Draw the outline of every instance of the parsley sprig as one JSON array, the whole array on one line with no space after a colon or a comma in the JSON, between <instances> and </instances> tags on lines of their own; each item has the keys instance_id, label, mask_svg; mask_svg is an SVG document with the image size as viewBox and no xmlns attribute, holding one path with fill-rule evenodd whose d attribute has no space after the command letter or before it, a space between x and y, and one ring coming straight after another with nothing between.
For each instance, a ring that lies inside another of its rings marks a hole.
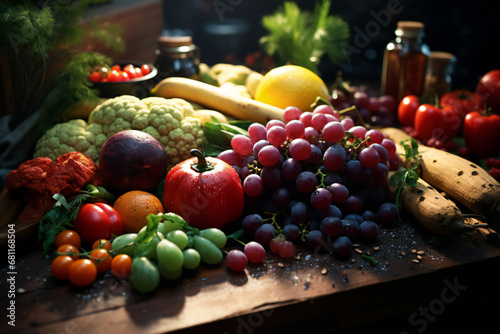
<instances>
[{"instance_id":1,"label":"parsley sprig","mask_svg":"<svg viewBox=\"0 0 500 334\"><path fill-rule=\"evenodd\" d=\"M401 145L405 151L405 165L399 168L399 170L392 175L390 180L390 184L398 189L396 195L395 200L395 204L399 213L401 206L401 192L404 186L411 187L416 187L419 176L416 171L418 168L418 161L421 156L418 150L418 142L413 138L401 141Z\"/></svg>"}]
</instances>

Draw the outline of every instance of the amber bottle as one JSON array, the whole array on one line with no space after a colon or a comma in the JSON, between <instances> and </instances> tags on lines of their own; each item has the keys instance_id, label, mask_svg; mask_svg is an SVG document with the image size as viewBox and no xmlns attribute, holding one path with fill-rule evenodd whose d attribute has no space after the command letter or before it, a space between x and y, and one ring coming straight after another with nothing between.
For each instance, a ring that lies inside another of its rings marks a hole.
<instances>
[{"instance_id":1,"label":"amber bottle","mask_svg":"<svg viewBox=\"0 0 500 334\"><path fill-rule=\"evenodd\" d=\"M424 24L420 22L410 21L399 21L395 32L396 38L388 44L385 51L382 74L381 93L391 95L399 102L405 95L415 95L419 96L423 95L427 63L429 54L429 49L422 41L424 28Z\"/></svg>"}]
</instances>

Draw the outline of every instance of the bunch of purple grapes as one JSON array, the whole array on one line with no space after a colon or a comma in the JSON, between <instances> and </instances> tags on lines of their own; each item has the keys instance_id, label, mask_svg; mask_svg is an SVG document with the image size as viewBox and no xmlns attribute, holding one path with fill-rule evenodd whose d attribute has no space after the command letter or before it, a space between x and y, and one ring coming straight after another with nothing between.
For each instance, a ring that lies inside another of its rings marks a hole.
<instances>
[{"instance_id":1,"label":"bunch of purple grapes","mask_svg":"<svg viewBox=\"0 0 500 334\"><path fill-rule=\"evenodd\" d=\"M395 144L376 129L369 130L355 123L348 115L343 117L328 105L320 105L311 112L303 112L295 107L287 107L284 112L284 121L270 120L265 126L254 122L248 129L248 136L236 135L231 140L231 149L222 152L218 157L231 165L240 175L246 198L245 212L241 228L260 244L269 248L284 258L295 257L295 242L303 242L314 248L322 247L341 257L350 256L352 248L352 240L358 239L366 241L376 240L380 226L394 225L397 217L396 206L386 197L388 170L398 162Z\"/></svg>"},{"instance_id":2,"label":"bunch of purple grapes","mask_svg":"<svg viewBox=\"0 0 500 334\"><path fill-rule=\"evenodd\" d=\"M331 91L330 102L335 109L344 109L354 104L358 108L359 112L365 123L373 125L388 126L394 126L396 119L396 102L393 96L389 95L385 95L379 96L366 85L358 86L349 86L349 92L344 92L344 90L336 88Z\"/></svg>"}]
</instances>

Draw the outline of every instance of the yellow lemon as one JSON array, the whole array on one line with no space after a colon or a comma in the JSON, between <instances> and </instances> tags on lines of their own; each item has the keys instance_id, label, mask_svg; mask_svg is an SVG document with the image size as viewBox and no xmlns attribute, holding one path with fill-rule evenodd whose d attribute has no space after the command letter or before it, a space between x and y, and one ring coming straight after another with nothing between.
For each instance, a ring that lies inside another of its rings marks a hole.
<instances>
[{"instance_id":1,"label":"yellow lemon","mask_svg":"<svg viewBox=\"0 0 500 334\"><path fill-rule=\"evenodd\" d=\"M261 80L255 94L255 100L269 104L283 109L289 106L293 106L297 107L303 111L311 111L311 106L318 96L328 100L329 96L328 88L322 79L312 71L303 67L294 65L286 65L270 70Z\"/></svg>"}]
</instances>

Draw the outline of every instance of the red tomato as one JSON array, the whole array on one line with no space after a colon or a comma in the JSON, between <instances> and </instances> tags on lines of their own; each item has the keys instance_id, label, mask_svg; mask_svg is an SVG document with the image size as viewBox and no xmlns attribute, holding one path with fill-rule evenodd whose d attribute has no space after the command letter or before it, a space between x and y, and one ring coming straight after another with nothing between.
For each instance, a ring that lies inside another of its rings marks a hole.
<instances>
[{"instance_id":1,"label":"red tomato","mask_svg":"<svg viewBox=\"0 0 500 334\"><path fill-rule=\"evenodd\" d=\"M486 102L487 107L491 108L491 111L495 113L500 114L500 69L495 69L485 74L479 81L476 87L476 93L480 96L482 100Z\"/></svg>"},{"instance_id":2,"label":"red tomato","mask_svg":"<svg viewBox=\"0 0 500 334\"><path fill-rule=\"evenodd\" d=\"M461 123L461 119L459 113L454 107L448 106L441 108L428 104L422 104L417 110L414 123L417 140L425 141L431 138L434 138L444 142L453 138L457 132Z\"/></svg>"},{"instance_id":3,"label":"red tomato","mask_svg":"<svg viewBox=\"0 0 500 334\"><path fill-rule=\"evenodd\" d=\"M402 127L409 126L414 126L414 121L416 112L420 105L419 98L415 95L408 95L402 99L398 107L398 120Z\"/></svg>"},{"instance_id":4,"label":"red tomato","mask_svg":"<svg viewBox=\"0 0 500 334\"><path fill-rule=\"evenodd\" d=\"M119 72L118 73L117 81L121 82L122 81L126 81L130 80L130 78L127 72L121 71Z\"/></svg>"},{"instance_id":5,"label":"red tomato","mask_svg":"<svg viewBox=\"0 0 500 334\"><path fill-rule=\"evenodd\" d=\"M79 257L79 252L78 248L73 245L69 244L64 244L60 246L59 246L56 251L59 253L68 255L69 256L74 260L77 260Z\"/></svg>"},{"instance_id":6,"label":"red tomato","mask_svg":"<svg viewBox=\"0 0 500 334\"><path fill-rule=\"evenodd\" d=\"M96 249L101 248L108 250L108 251L111 250L112 246L112 242L106 239L97 239L92 245L92 250Z\"/></svg>"},{"instance_id":7,"label":"red tomato","mask_svg":"<svg viewBox=\"0 0 500 334\"><path fill-rule=\"evenodd\" d=\"M52 274L56 279L63 280L67 280L69 277L69 270L74 261L70 256L64 255L58 255L53 261L51 265L51 270Z\"/></svg>"},{"instance_id":8,"label":"red tomato","mask_svg":"<svg viewBox=\"0 0 500 334\"><path fill-rule=\"evenodd\" d=\"M90 255L91 259L91 260L95 265L96 263L97 271L97 272L102 273L108 271L110 268L112 260L112 256L110 255L106 249L102 248L94 250Z\"/></svg>"},{"instance_id":9,"label":"red tomato","mask_svg":"<svg viewBox=\"0 0 500 334\"><path fill-rule=\"evenodd\" d=\"M69 268L69 279L71 283L77 286L81 287L86 286L92 284L95 280L97 276L97 269L94 263L87 259L79 259L71 264Z\"/></svg>"},{"instance_id":10,"label":"red tomato","mask_svg":"<svg viewBox=\"0 0 500 334\"><path fill-rule=\"evenodd\" d=\"M443 106L454 106L459 112L460 116L464 118L470 112L482 109L483 103L480 97L476 93L465 90L456 90L451 92L445 93L441 98L439 103Z\"/></svg>"},{"instance_id":11,"label":"red tomato","mask_svg":"<svg viewBox=\"0 0 500 334\"><path fill-rule=\"evenodd\" d=\"M478 157L484 158L493 156L500 151L500 140L498 140L498 135L500 132L500 116L495 114L488 115L482 114L474 110L465 117L463 129L466 147L470 149L470 152Z\"/></svg>"},{"instance_id":12,"label":"red tomato","mask_svg":"<svg viewBox=\"0 0 500 334\"><path fill-rule=\"evenodd\" d=\"M116 236L123 234L124 228L124 224L122 219L118 212L111 206L105 203L96 203L94 204L102 209L103 209L110 219L111 223L111 233L115 235Z\"/></svg>"},{"instance_id":13,"label":"red tomato","mask_svg":"<svg viewBox=\"0 0 500 334\"><path fill-rule=\"evenodd\" d=\"M110 82L114 82L118 81L120 75L118 70L112 70L108 73L107 77L107 81Z\"/></svg>"},{"instance_id":14,"label":"red tomato","mask_svg":"<svg viewBox=\"0 0 500 334\"><path fill-rule=\"evenodd\" d=\"M218 158L204 157L200 151L192 149L191 153L195 158L188 159L172 168L166 176L163 195L163 202L166 211L176 213L183 217L191 226L203 229L211 227L220 228L235 220L242 214L244 206L244 197L242 185L237 173L231 166Z\"/></svg>"},{"instance_id":15,"label":"red tomato","mask_svg":"<svg viewBox=\"0 0 500 334\"><path fill-rule=\"evenodd\" d=\"M119 72L123 70L121 69L120 65L113 65L111 69L111 71L115 71Z\"/></svg>"},{"instance_id":16,"label":"red tomato","mask_svg":"<svg viewBox=\"0 0 500 334\"><path fill-rule=\"evenodd\" d=\"M110 239L112 226L111 220L104 210L95 204L87 203L82 205L78 214L77 219L73 222L73 227L80 236L83 242L92 244L95 240L102 239Z\"/></svg>"},{"instance_id":17,"label":"red tomato","mask_svg":"<svg viewBox=\"0 0 500 334\"><path fill-rule=\"evenodd\" d=\"M131 64L127 64L129 65L124 66L123 71L128 74L129 79L133 79L138 77L136 71L135 72L135 67Z\"/></svg>"},{"instance_id":18,"label":"red tomato","mask_svg":"<svg viewBox=\"0 0 500 334\"><path fill-rule=\"evenodd\" d=\"M70 230L66 230L59 232L56 237L55 244L56 248L57 248L65 244L70 244L76 247L76 248L80 247L81 243L81 239L79 235L74 231Z\"/></svg>"},{"instance_id":19,"label":"red tomato","mask_svg":"<svg viewBox=\"0 0 500 334\"><path fill-rule=\"evenodd\" d=\"M102 80L102 74L100 72L96 71L92 73L91 73L89 77L89 80L93 82L98 82Z\"/></svg>"},{"instance_id":20,"label":"red tomato","mask_svg":"<svg viewBox=\"0 0 500 334\"><path fill-rule=\"evenodd\" d=\"M143 75L144 76L150 73L151 71L150 67L146 64L143 64L140 69L141 69L141 71Z\"/></svg>"},{"instance_id":21,"label":"red tomato","mask_svg":"<svg viewBox=\"0 0 500 334\"><path fill-rule=\"evenodd\" d=\"M125 277L129 276L131 272L132 260L130 256L126 254L118 254L112 259L111 266L111 270L113 274L117 277Z\"/></svg>"}]
</instances>

